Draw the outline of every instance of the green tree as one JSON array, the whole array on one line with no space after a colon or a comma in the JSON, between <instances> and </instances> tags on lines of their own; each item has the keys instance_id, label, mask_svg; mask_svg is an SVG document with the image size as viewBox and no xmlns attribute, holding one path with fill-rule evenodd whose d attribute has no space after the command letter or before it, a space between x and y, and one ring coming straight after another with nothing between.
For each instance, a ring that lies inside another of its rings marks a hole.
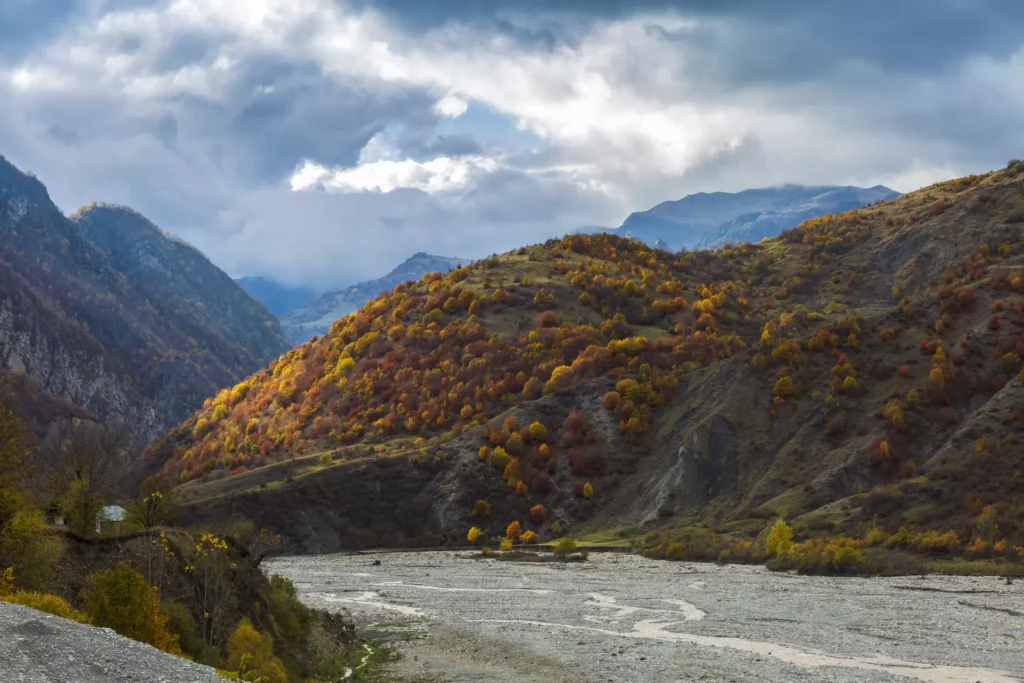
<instances>
[{"instance_id":1,"label":"green tree","mask_svg":"<svg viewBox=\"0 0 1024 683\"><path fill-rule=\"evenodd\" d=\"M92 537L96 531L97 516L104 506L104 502L100 493L93 488L89 481L83 478L78 478L73 481L60 501L60 509L71 529L83 537Z\"/></svg>"},{"instance_id":2,"label":"green tree","mask_svg":"<svg viewBox=\"0 0 1024 683\"><path fill-rule=\"evenodd\" d=\"M51 577L55 566L63 551L63 539L47 526L40 514L25 511L17 511L0 529L0 568L11 568L18 585L24 588L37 590L45 586Z\"/></svg>"},{"instance_id":3,"label":"green tree","mask_svg":"<svg viewBox=\"0 0 1024 683\"><path fill-rule=\"evenodd\" d=\"M4 401L0 399L0 524L6 522L24 504L22 499L24 480L28 472L27 465L32 443L31 435L23 422Z\"/></svg>"},{"instance_id":4,"label":"green tree","mask_svg":"<svg viewBox=\"0 0 1024 683\"><path fill-rule=\"evenodd\" d=\"M148 584L143 576L128 565L123 565L119 568L96 573L87 577L87 588L84 601L85 612L89 615L94 625L111 628L122 635L151 645L167 652L181 654L177 636L171 634L167 627L168 617L160 611L159 590Z\"/></svg>"}]
</instances>

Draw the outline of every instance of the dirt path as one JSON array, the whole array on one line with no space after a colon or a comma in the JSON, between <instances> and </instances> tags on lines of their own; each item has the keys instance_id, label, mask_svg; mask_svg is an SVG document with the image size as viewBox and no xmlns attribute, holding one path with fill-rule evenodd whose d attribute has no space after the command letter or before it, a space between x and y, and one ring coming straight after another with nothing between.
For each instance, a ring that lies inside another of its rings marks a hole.
<instances>
[{"instance_id":1,"label":"dirt path","mask_svg":"<svg viewBox=\"0 0 1024 683\"><path fill-rule=\"evenodd\" d=\"M993 578L925 577L882 579L838 579L775 574L761 568L660 562L629 555L594 554L586 564L546 565L470 560L451 552L286 558L273 561L269 568L295 580L309 605L349 609L362 626L421 633L427 637L404 646L399 671L459 683L695 681L921 681L925 683L1021 683L1024 678L1024 585L1008 586Z\"/></svg>"}]
</instances>

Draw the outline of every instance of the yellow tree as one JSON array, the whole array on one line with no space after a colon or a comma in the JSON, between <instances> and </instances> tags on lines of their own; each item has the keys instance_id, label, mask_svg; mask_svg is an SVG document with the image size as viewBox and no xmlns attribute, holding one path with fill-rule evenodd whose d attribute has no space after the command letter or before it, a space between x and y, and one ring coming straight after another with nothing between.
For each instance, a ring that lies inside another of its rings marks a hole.
<instances>
[{"instance_id":1,"label":"yellow tree","mask_svg":"<svg viewBox=\"0 0 1024 683\"><path fill-rule=\"evenodd\" d=\"M274 642L268 633L260 634L248 619L243 619L234 630L228 640L228 656L227 665L229 670L238 672L242 680L263 683L289 683L282 661L273 655Z\"/></svg>"}]
</instances>

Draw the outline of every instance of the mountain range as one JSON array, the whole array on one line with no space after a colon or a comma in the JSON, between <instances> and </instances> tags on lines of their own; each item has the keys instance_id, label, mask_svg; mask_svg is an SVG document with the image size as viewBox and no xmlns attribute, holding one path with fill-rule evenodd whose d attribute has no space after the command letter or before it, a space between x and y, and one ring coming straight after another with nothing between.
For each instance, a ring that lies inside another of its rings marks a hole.
<instances>
[{"instance_id":1,"label":"mountain range","mask_svg":"<svg viewBox=\"0 0 1024 683\"><path fill-rule=\"evenodd\" d=\"M275 316L279 318L286 313L299 307L318 296L321 292L309 286L292 286L286 285L272 278L263 276L245 276L235 280L248 294L261 303Z\"/></svg>"},{"instance_id":2,"label":"mountain range","mask_svg":"<svg viewBox=\"0 0 1024 683\"><path fill-rule=\"evenodd\" d=\"M788 184L782 186L747 190L736 193L717 192L692 194L678 200L664 202L648 210L631 214L615 232L657 246L672 250L716 247L725 243L756 242L766 237L774 237L807 219L832 213L839 213L896 197L899 193L880 185L869 188L850 186L807 186Z\"/></svg>"},{"instance_id":3,"label":"mountain range","mask_svg":"<svg viewBox=\"0 0 1024 683\"><path fill-rule=\"evenodd\" d=\"M806 220L775 238L716 250L669 253L612 234L569 235L396 286L214 400L150 447L148 466L180 481L187 519L198 524L240 515L284 534L291 549L315 552L370 546L464 543L469 528L486 540L504 536L510 522L529 523L542 540L564 534L633 540L634 546L656 557L747 558L766 520L788 519L808 565L839 572L865 566L864 553L980 557L1024 547L1024 464L1016 436L1024 424L1024 204L1024 162L1013 161L1004 170L944 182L863 208Z\"/></svg>"},{"instance_id":4,"label":"mountain range","mask_svg":"<svg viewBox=\"0 0 1024 683\"><path fill-rule=\"evenodd\" d=\"M195 248L163 232L139 213L121 205L91 204L66 217L52 202L42 182L0 158L0 370L25 377L11 383L22 391L40 392L53 400L24 401L25 405L68 405L82 415L123 422L138 439L146 440L187 418L208 396L259 369L289 347L275 318Z\"/></svg>"},{"instance_id":5,"label":"mountain range","mask_svg":"<svg viewBox=\"0 0 1024 683\"><path fill-rule=\"evenodd\" d=\"M420 252L411 256L383 277L342 288L333 289L279 316L285 333L293 344L300 344L312 336L325 334L335 321L356 310L382 292L389 291L400 283L421 278L425 273L434 272L446 273L469 263L467 259L439 256Z\"/></svg>"}]
</instances>

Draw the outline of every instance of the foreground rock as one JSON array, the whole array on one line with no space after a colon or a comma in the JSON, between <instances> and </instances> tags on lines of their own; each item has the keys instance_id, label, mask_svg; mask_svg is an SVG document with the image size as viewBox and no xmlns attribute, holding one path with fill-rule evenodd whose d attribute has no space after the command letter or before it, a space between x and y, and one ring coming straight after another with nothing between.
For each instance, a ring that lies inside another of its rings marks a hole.
<instances>
[{"instance_id":1,"label":"foreground rock","mask_svg":"<svg viewBox=\"0 0 1024 683\"><path fill-rule=\"evenodd\" d=\"M429 637L405 645L397 674L435 677L439 680L462 683L645 682L688 681L878 683L921 681L928 683L1011 683L1024 681L1024 584L1005 585L1000 579L934 576L875 579L843 579L772 573L760 567L659 562L631 555L599 554L577 564L524 564L469 559L452 552L392 553L286 558L273 561L270 570L295 580L304 601L317 608L348 609L366 631L420 631Z\"/></svg>"},{"instance_id":2,"label":"foreground rock","mask_svg":"<svg viewBox=\"0 0 1024 683\"><path fill-rule=\"evenodd\" d=\"M213 669L164 653L149 646L123 637L110 630L82 625L28 608L0 601L0 680L4 683L207 683L219 681Z\"/></svg>"}]
</instances>

